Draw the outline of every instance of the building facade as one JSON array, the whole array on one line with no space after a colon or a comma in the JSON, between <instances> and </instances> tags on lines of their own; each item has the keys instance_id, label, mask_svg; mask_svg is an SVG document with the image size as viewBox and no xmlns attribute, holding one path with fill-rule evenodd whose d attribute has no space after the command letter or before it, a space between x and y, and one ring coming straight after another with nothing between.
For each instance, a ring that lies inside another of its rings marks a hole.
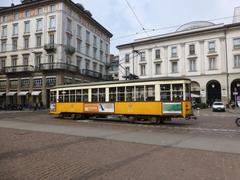
<instances>
[{"instance_id":1,"label":"building facade","mask_svg":"<svg viewBox=\"0 0 240 180\"><path fill-rule=\"evenodd\" d=\"M10 104L20 104L24 105L28 104L41 103L46 106L49 104L49 92L51 87L56 85L87 82L102 80L107 78L107 73L106 68L109 63L110 45L110 39L113 35L94 19L91 13L80 4L76 4L69 0L40 0L36 1L32 0L25 0L20 4L0 9L0 102L0 106L4 106Z\"/></svg>"},{"instance_id":2,"label":"building facade","mask_svg":"<svg viewBox=\"0 0 240 180\"><path fill-rule=\"evenodd\" d=\"M110 76L111 76L112 80L119 80L119 56L117 56L111 55L110 58L110 66L108 71Z\"/></svg>"},{"instance_id":3,"label":"building facade","mask_svg":"<svg viewBox=\"0 0 240 180\"><path fill-rule=\"evenodd\" d=\"M236 23L227 25L219 24L215 24L208 22L192 22L182 26L175 32L158 36L140 39L138 39L131 43L118 46L120 57L120 59L125 59L125 63L123 65L127 71L123 73L119 71L119 78L122 79L129 72L136 75L140 78L161 77L184 77L192 79L192 97L194 97L200 101L210 104L216 100L221 100L228 104L230 100L240 99L240 23Z\"/></svg>"}]
</instances>

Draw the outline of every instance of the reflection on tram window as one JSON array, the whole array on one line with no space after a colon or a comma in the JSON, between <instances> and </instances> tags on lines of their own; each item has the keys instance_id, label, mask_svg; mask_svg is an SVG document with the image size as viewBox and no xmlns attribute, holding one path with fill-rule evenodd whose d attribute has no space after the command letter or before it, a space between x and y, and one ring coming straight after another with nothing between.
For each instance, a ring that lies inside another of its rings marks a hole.
<instances>
[{"instance_id":1,"label":"reflection on tram window","mask_svg":"<svg viewBox=\"0 0 240 180\"><path fill-rule=\"evenodd\" d=\"M172 84L172 100L175 101L179 101L183 100L183 84Z\"/></svg>"},{"instance_id":2,"label":"reflection on tram window","mask_svg":"<svg viewBox=\"0 0 240 180\"><path fill-rule=\"evenodd\" d=\"M117 92L118 98L117 99L119 102L124 101L125 101L125 87L119 87L117 88Z\"/></svg>"},{"instance_id":3,"label":"reflection on tram window","mask_svg":"<svg viewBox=\"0 0 240 180\"><path fill-rule=\"evenodd\" d=\"M88 89L83 89L83 102L88 102Z\"/></svg>"},{"instance_id":4,"label":"reflection on tram window","mask_svg":"<svg viewBox=\"0 0 240 180\"><path fill-rule=\"evenodd\" d=\"M105 88L100 88L99 91L99 102L105 102L105 96L106 96L105 92Z\"/></svg>"},{"instance_id":5,"label":"reflection on tram window","mask_svg":"<svg viewBox=\"0 0 240 180\"><path fill-rule=\"evenodd\" d=\"M98 89L92 89L92 100L90 101L94 102L98 102Z\"/></svg>"},{"instance_id":6,"label":"reflection on tram window","mask_svg":"<svg viewBox=\"0 0 240 180\"><path fill-rule=\"evenodd\" d=\"M63 102L63 91L59 91L59 97L58 101L61 102Z\"/></svg>"},{"instance_id":7,"label":"reflection on tram window","mask_svg":"<svg viewBox=\"0 0 240 180\"><path fill-rule=\"evenodd\" d=\"M109 101L111 102L115 102L116 100L116 88L109 88Z\"/></svg>"},{"instance_id":8,"label":"reflection on tram window","mask_svg":"<svg viewBox=\"0 0 240 180\"><path fill-rule=\"evenodd\" d=\"M134 101L134 87L132 86L130 87L126 87L126 101Z\"/></svg>"},{"instance_id":9,"label":"reflection on tram window","mask_svg":"<svg viewBox=\"0 0 240 180\"><path fill-rule=\"evenodd\" d=\"M146 86L146 101L155 101L155 86L151 85L152 86Z\"/></svg>"},{"instance_id":10,"label":"reflection on tram window","mask_svg":"<svg viewBox=\"0 0 240 180\"><path fill-rule=\"evenodd\" d=\"M76 102L75 95L76 91L75 93L75 90L70 90L70 102Z\"/></svg>"},{"instance_id":11,"label":"reflection on tram window","mask_svg":"<svg viewBox=\"0 0 240 180\"><path fill-rule=\"evenodd\" d=\"M161 101L171 101L171 88L170 84L161 84L160 87L160 91Z\"/></svg>"},{"instance_id":12,"label":"reflection on tram window","mask_svg":"<svg viewBox=\"0 0 240 180\"><path fill-rule=\"evenodd\" d=\"M81 102L82 100L82 90L76 90L76 102Z\"/></svg>"},{"instance_id":13,"label":"reflection on tram window","mask_svg":"<svg viewBox=\"0 0 240 180\"><path fill-rule=\"evenodd\" d=\"M144 101L144 86L136 86L136 101Z\"/></svg>"}]
</instances>

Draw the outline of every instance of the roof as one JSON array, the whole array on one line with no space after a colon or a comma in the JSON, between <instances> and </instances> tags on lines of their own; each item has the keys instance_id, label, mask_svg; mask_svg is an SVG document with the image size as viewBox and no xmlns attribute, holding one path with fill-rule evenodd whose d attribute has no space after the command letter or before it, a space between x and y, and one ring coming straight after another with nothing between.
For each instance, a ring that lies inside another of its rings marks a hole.
<instances>
[{"instance_id":1,"label":"roof","mask_svg":"<svg viewBox=\"0 0 240 180\"><path fill-rule=\"evenodd\" d=\"M166 40L174 38L184 37L201 33L207 33L215 31L224 30L228 29L229 28L238 28L240 27L240 23L236 23L232 24L226 24L228 25L220 24L216 24L209 26L204 26L197 28L190 29L184 30L184 26L182 31L176 31L176 32L159 35L146 38L138 39L131 43L124 44L117 46L118 49L122 49L124 48L131 47L135 46L148 44ZM186 25L189 23L185 24Z\"/></svg>"},{"instance_id":2,"label":"roof","mask_svg":"<svg viewBox=\"0 0 240 180\"><path fill-rule=\"evenodd\" d=\"M177 29L176 31L183 31L197 29L205 27L214 26L215 24L211 22L207 21L195 21L191 22L184 24Z\"/></svg>"},{"instance_id":3,"label":"roof","mask_svg":"<svg viewBox=\"0 0 240 180\"><path fill-rule=\"evenodd\" d=\"M191 81L191 80L187 78L175 77L163 77L159 78L160 77L156 78L147 78L143 79L129 80L112 81L97 82L85 83L78 84L62 85L53 87L52 89L62 88L73 87L80 86L78 87L90 86L103 85L118 84L135 83L142 82L159 81L169 81L180 80L184 80Z\"/></svg>"},{"instance_id":4,"label":"roof","mask_svg":"<svg viewBox=\"0 0 240 180\"><path fill-rule=\"evenodd\" d=\"M88 19L94 23L103 31L111 38L114 35L110 32L98 22L89 14L90 12L85 10L81 8L76 4L73 1L69 0L61 0L68 3L78 10L79 11ZM48 3L52 2L48 0L31 0L33 1L28 1L21 4L11 6L7 7L0 7L0 14L2 14L2 13L14 10L25 7L32 6L36 6L45 2ZM55 0L58 1L60 0Z\"/></svg>"}]
</instances>

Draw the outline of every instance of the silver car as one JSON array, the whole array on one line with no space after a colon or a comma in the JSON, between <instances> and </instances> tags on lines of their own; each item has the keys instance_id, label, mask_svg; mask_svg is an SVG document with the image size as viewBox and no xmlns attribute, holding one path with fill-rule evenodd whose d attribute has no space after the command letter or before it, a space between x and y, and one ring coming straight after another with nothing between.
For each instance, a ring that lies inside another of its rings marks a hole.
<instances>
[{"instance_id":1,"label":"silver car","mask_svg":"<svg viewBox=\"0 0 240 180\"><path fill-rule=\"evenodd\" d=\"M213 112L218 111L225 112L225 106L223 102L214 102L212 106L212 110Z\"/></svg>"}]
</instances>

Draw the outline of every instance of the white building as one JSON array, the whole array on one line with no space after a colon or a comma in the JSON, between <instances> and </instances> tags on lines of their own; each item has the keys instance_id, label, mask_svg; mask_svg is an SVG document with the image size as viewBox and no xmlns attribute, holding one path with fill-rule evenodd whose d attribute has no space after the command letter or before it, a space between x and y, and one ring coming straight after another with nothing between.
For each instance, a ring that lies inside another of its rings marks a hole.
<instances>
[{"instance_id":1,"label":"white building","mask_svg":"<svg viewBox=\"0 0 240 180\"><path fill-rule=\"evenodd\" d=\"M43 102L47 106L49 99L49 88L56 85L99 80L106 78L106 66L109 62L110 46L110 39L113 35L93 18L91 13L80 4L76 4L69 0L25 0L20 4L0 9L0 101L0 105L11 104L23 104Z\"/></svg>"},{"instance_id":2,"label":"white building","mask_svg":"<svg viewBox=\"0 0 240 180\"><path fill-rule=\"evenodd\" d=\"M132 43L120 45L117 48L119 49L120 59L125 60L123 64L127 72L138 75L140 78L161 77L184 77L192 79L192 95L195 97L201 97L202 102L212 103L214 100L218 99L228 103L231 99L235 101L234 91L238 92L239 97L240 95L240 23L226 25L220 24L215 24L208 22L191 22L182 26L175 32L136 40ZM124 74L119 71L119 78L123 79Z\"/></svg>"}]
</instances>

